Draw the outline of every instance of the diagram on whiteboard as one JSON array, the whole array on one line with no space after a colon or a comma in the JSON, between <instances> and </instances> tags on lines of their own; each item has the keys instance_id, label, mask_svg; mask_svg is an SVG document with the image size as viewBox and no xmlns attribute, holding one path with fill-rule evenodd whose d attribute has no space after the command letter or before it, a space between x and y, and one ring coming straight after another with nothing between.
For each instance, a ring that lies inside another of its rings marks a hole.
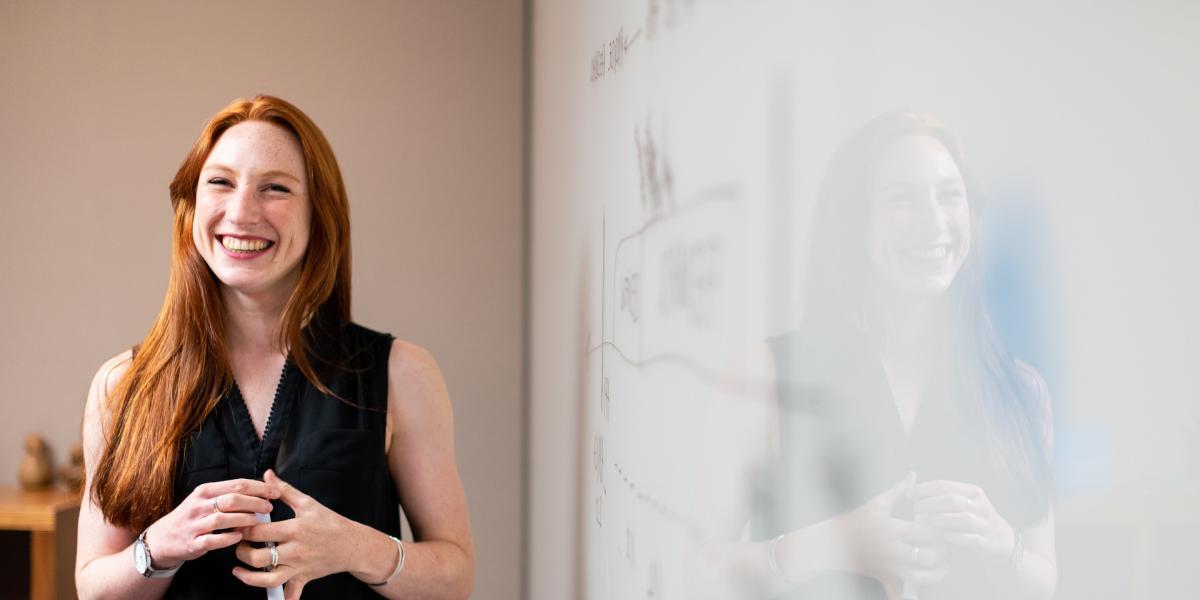
<instances>
[{"instance_id":1,"label":"diagram on whiteboard","mask_svg":"<svg viewBox=\"0 0 1200 600\"><path fill-rule=\"evenodd\" d=\"M768 78L762 70L748 69L717 44L737 28L736 9L689 0L655 0L595 8L585 52L579 56L581 112L592 116L579 132L580 161L604 167L581 172L575 184L588 208L586 327L579 341L586 363L580 402L580 472L585 474L579 494L579 592L584 599L692 599L720 586L703 563L706 547L736 538L749 517L750 481L767 447L765 383L746 367L748 350L764 340L765 268L768 174L761 168L769 145Z\"/></svg>"},{"instance_id":2,"label":"diagram on whiteboard","mask_svg":"<svg viewBox=\"0 0 1200 600\"><path fill-rule=\"evenodd\" d=\"M692 167L675 149L672 119L651 112L634 122L628 133L626 192L605 203L592 252L596 313L587 342L589 378L585 421L590 445L590 476L586 486L586 590L589 598L695 598L695 562L706 545L725 538L746 503L744 479L763 444L761 387L739 371L748 321L756 315L750 255L757 249L746 236L756 215L750 183L726 173Z\"/></svg>"}]
</instances>

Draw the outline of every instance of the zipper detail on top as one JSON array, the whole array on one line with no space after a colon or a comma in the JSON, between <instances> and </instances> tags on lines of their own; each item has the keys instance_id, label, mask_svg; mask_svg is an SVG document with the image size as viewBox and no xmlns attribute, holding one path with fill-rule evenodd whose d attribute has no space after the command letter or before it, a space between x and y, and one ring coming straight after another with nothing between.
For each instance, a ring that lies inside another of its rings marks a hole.
<instances>
[{"instance_id":1,"label":"zipper detail on top","mask_svg":"<svg viewBox=\"0 0 1200 600\"><path fill-rule=\"evenodd\" d=\"M289 370L289 361L285 356L285 361L276 387L264 429L263 435L259 442L258 452L256 458L256 468L262 472L262 457L266 442L279 405L280 395Z\"/></svg>"},{"instance_id":2,"label":"zipper detail on top","mask_svg":"<svg viewBox=\"0 0 1200 600\"><path fill-rule=\"evenodd\" d=\"M263 454L267 439L271 431L273 422L275 419L279 404L280 396L290 368L290 360L286 358L276 386L261 438L257 436L245 397L236 381L234 383L238 390L238 395L256 442L257 446L255 460L255 467L260 477L263 470L261 466Z\"/></svg>"}]
</instances>

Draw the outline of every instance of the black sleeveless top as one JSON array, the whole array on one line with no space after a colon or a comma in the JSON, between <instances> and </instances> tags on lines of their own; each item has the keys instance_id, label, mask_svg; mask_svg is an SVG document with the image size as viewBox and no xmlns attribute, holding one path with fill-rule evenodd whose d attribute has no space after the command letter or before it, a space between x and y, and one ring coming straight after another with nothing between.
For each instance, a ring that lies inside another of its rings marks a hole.
<instances>
[{"instance_id":1,"label":"black sleeveless top","mask_svg":"<svg viewBox=\"0 0 1200 600\"><path fill-rule=\"evenodd\" d=\"M186 439L174 490L177 503L203 483L240 478L261 479L266 470L273 467L280 477L333 511L390 535L400 537L399 500L385 456L388 362L393 337L350 323L310 352L310 363L328 388L347 402L321 392L287 359L277 388L261 445L237 385L231 386L201 426ZM234 546L213 551L184 564L174 577L165 598L216 598L260 600L266 596L266 589L248 586L232 575L233 566L248 567L236 558ZM378 598L370 586L346 573L338 573L305 584L304 598ZM294 512L283 502L275 499L271 518L273 522L294 518Z\"/></svg>"},{"instance_id":2,"label":"black sleeveless top","mask_svg":"<svg viewBox=\"0 0 1200 600\"><path fill-rule=\"evenodd\" d=\"M934 387L926 394L907 433L897 410L881 361L866 336L847 327L831 332L808 328L769 339L776 362L780 429L780 456L765 486L760 537L767 539L824 520L861 505L902 480L912 470L919 481L948 480L974 484L982 488L999 514L1018 530L1035 525L1045 517L1047 506L1039 505L1016 478L998 465L989 451L988 432L982 416L964 408L966 402ZM919 589L920 600L957 599L985 599L995 597L983 565L974 557L952 548L948 558L951 571L939 584ZM885 600L885 592L878 581L851 573L831 572L817 576L782 596L791 599L852 600ZM894 517L912 519L911 502L898 504Z\"/></svg>"}]
</instances>

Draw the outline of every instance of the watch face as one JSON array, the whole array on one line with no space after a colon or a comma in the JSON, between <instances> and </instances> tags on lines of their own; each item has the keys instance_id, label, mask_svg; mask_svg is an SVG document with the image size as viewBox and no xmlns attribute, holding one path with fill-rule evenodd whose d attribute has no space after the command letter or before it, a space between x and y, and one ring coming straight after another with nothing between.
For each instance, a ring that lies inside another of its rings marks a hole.
<instances>
[{"instance_id":1,"label":"watch face","mask_svg":"<svg viewBox=\"0 0 1200 600\"><path fill-rule=\"evenodd\" d=\"M148 563L145 547L139 539L134 545L135 566L138 572L144 574L148 571L150 566Z\"/></svg>"}]
</instances>

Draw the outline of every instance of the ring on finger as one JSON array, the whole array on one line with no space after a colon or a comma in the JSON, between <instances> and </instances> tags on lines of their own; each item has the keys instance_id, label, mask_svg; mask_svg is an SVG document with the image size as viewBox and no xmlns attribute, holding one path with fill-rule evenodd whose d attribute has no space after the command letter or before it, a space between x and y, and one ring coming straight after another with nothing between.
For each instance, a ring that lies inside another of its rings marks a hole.
<instances>
[{"instance_id":1,"label":"ring on finger","mask_svg":"<svg viewBox=\"0 0 1200 600\"><path fill-rule=\"evenodd\" d=\"M271 545L270 548L271 554L271 558L270 569L272 570L278 566L279 556L277 548L275 545Z\"/></svg>"},{"instance_id":2,"label":"ring on finger","mask_svg":"<svg viewBox=\"0 0 1200 600\"><path fill-rule=\"evenodd\" d=\"M219 497L219 496L212 498L213 512L215 513L219 513L223 512L219 507L218 501Z\"/></svg>"}]
</instances>

